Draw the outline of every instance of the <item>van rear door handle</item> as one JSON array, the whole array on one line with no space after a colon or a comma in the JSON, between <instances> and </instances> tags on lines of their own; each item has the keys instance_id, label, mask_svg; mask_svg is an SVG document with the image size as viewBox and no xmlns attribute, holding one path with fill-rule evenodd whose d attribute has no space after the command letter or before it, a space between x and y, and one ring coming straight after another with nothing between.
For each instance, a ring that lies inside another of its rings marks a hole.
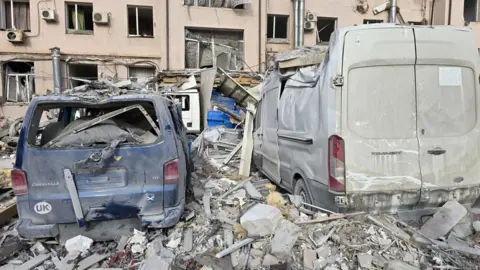
<instances>
[{"instance_id":1,"label":"van rear door handle","mask_svg":"<svg viewBox=\"0 0 480 270\"><path fill-rule=\"evenodd\" d=\"M446 153L446 150L442 149L438 147L435 148L427 151L429 153L427 154L436 155L441 155Z\"/></svg>"}]
</instances>

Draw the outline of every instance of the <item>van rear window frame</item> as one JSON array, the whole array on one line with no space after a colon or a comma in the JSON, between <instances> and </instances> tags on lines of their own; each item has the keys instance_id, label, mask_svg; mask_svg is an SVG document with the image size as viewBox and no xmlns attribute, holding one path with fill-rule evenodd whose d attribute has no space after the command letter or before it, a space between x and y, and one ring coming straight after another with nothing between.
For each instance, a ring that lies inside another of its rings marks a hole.
<instances>
[{"instance_id":1,"label":"van rear window frame","mask_svg":"<svg viewBox=\"0 0 480 270\"><path fill-rule=\"evenodd\" d=\"M161 134L157 135L156 132L152 132L157 138L153 143L141 144L120 144L117 148L138 147L142 147L154 145L162 143L164 139L161 123L155 103L153 100L116 100L98 104L92 103L87 103L75 101L53 101L42 101L35 104L32 116L29 121L26 132L26 143L29 147L41 150L51 150L74 149L98 149L105 148L106 145L79 147L51 147L44 145L37 145L37 138L43 113L49 110L56 109L74 108L79 109L93 109L112 108L116 107L118 108L111 111L113 111L133 105L141 104L148 113L152 109L144 107L147 104L152 107L156 115L149 114L152 119L155 123ZM129 112L135 111L139 112L139 109L134 109Z\"/></svg>"}]
</instances>

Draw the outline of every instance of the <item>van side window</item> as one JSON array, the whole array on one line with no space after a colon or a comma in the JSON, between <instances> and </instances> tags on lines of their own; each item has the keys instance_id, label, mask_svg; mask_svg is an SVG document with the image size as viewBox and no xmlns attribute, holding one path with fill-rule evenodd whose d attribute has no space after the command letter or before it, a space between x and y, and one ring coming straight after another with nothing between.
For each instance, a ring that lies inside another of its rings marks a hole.
<instances>
[{"instance_id":1,"label":"van side window","mask_svg":"<svg viewBox=\"0 0 480 270\"><path fill-rule=\"evenodd\" d=\"M280 93L280 97L281 97L285 89L286 84L288 80L289 79L281 79L281 84Z\"/></svg>"},{"instance_id":2,"label":"van side window","mask_svg":"<svg viewBox=\"0 0 480 270\"><path fill-rule=\"evenodd\" d=\"M254 131L255 131L261 126L261 122L262 104L262 100L260 100L257 104L257 108L254 121Z\"/></svg>"}]
</instances>

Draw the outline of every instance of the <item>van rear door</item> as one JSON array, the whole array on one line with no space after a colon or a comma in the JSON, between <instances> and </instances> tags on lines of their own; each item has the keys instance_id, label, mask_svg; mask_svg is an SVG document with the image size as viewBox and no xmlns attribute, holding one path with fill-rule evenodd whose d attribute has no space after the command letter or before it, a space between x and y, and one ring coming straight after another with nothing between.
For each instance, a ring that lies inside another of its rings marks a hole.
<instances>
[{"instance_id":1,"label":"van rear door","mask_svg":"<svg viewBox=\"0 0 480 270\"><path fill-rule=\"evenodd\" d=\"M423 181L422 200L424 205L429 204L433 206L451 199L456 199L464 203L471 203L479 196L468 187L480 185L480 160L479 111L476 107L479 103L478 86L478 58L477 45L473 33L467 30L439 27L437 28L414 28L416 40L417 60L416 70L418 131L420 150L420 161Z\"/></svg>"},{"instance_id":2,"label":"van rear door","mask_svg":"<svg viewBox=\"0 0 480 270\"><path fill-rule=\"evenodd\" d=\"M419 162L416 118L415 81L415 44L413 30L408 27L391 27L393 28L363 29L346 32L344 40L343 72L344 82L342 89L342 118L341 129L338 135L344 140L345 188L348 206L360 210L378 209L380 210L415 205L420 198L421 178Z\"/></svg>"}]
</instances>

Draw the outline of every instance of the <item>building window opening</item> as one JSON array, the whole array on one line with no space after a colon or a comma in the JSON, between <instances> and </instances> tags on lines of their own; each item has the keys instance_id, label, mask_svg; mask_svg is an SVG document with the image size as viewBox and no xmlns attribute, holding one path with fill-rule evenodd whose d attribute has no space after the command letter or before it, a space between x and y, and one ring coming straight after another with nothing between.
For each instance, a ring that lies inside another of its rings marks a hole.
<instances>
[{"instance_id":1,"label":"building window opening","mask_svg":"<svg viewBox=\"0 0 480 270\"><path fill-rule=\"evenodd\" d=\"M385 21L381 20L367 19L365 19L364 21L363 19L363 24L371 24L382 23Z\"/></svg>"},{"instance_id":2,"label":"building window opening","mask_svg":"<svg viewBox=\"0 0 480 270\"><path fill-rule=\"evenodd\" d=\"M0 0L0 29L16 29L26 31L31 31L30 16L30 5L28 1L10 0Z\"/></svg>"},{"instance_id":3,"label":"building window opening","mask_svg":"<svg viewBox=\"0 0 480 270\"><path fill-rule=\"evenodd\" d=\"M148 67L130 66L132 67L128 67L128 76L130 80L135 81L140 81L145 82L150 81L152 80L152 82L146 84L147 89L151 90L155 89L155 81L153 80L152 79L156 77L156 68L152 67Z\"/></svg>"},{"instance_id":4,"label":"building window opening","mask_svg":"<svg viewBox=\"0 0 480 270\"><path fill-rule=\"evenodd\" d=\"M464 0L464 20L467 22L472 22L479 21L479 11L478 0Z\"/></svg>"},{"instance_id":5,"label":"building window opening","mask_svg":"<svg viewBox=\"0 0 480 270\"><path fill-rule=\"evenodd\" d=\"M149 7L129 6L128 9L128 32L129 36L144 37L153 37L154 33L153 32L153 8Z\"/></svg>"},{"instance_id":6,"label":"building window opening","mask_svg":"<svg viewBox=\"0 0 480 270\"><path fill-rule=\"evenodd\" d=\"M321 44L328 43L330 39L331 34L335 31L337 22L337 18L325 18L319 17L317 20L317 44Z\"/></svg>"},{"instance_id":7,"label":"building window opening","mask_svg":"<svg viewBox=\"0 0 480 270\"><path fill-rule=\"evenodd\" d=\"M8 102L30 102L31 98L35 93L35 84L34 77L35 79L34 62L9 62L4 65L5 76L4 74L5 88L4 94Z\"/></svg>"},{"instance_id":8,"label":"building window opening","mask_svg":"<svg viewBox=\"0 0 480 270\"><path fill-rule=\"evenodd\" d=\"M98 66L94 64L69 64L68 67L68 79L70 86L70 88L72 88L86 84L90 82L98 79Z\"/></svg>"},{"instance_id":9,"label":"building window opening","mask_svg":"<svg viewBox=\"0 0 480 270\"><path fill-rule=\"evenodd\" d=\"M90 33L94 31L93 22L93 4L66 4L67 15L66 13L67 21L67 32L72 33Z\"/></svg>"},{"instance_id":10,"label":"building window opening","mask_svg":"<svg viewBox=\"0 0 480 270\"><path fill-rule=\"evenodd\" d=\"M268 15L267 22L267 38L270 39L277 39L286 40L288 35L288 16L280 15Z\"/></svg>"}]
</instances>

